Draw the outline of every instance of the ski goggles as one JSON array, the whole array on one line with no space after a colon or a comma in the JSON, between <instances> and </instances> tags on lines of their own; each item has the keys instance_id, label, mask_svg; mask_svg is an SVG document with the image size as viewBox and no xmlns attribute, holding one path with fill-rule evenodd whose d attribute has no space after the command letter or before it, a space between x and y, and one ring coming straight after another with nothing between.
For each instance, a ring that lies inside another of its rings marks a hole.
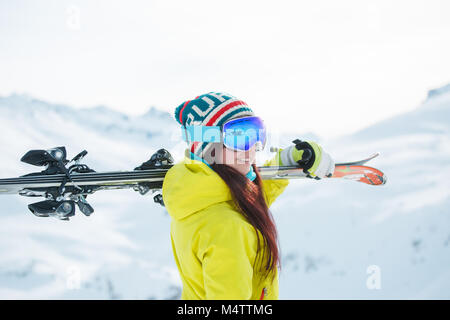
<instances>
[{"instance_id":1,"label":"ski goggles","mask_svg":"<svg viewBox=\"0 0 450 320\"><path fill-rule=\"evenodd\" d=\"M216 126L190 126L182 127L184 141L191 142L223 143L227 148L238 151L247 151L257 144L259 150L264 149L266 142L266 129L263 121L259 117L252 116L234 119L233 119L225 123L222 127Z\"/></svg>"}]
</instances>

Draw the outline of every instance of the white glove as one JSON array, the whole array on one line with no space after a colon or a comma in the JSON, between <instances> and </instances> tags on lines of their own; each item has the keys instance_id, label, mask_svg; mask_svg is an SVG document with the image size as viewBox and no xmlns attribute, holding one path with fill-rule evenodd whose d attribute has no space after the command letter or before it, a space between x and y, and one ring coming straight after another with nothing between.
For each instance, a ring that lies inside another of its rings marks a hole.
<instances>
[{"instance_id":1,"label":"white glove","mask_svg":"<svg viewBox=\"0 0 450 320\"><path fill-rule=\"evenodd\" d=\"M280 159L283 165L298 165L303 168L305 173L307 173L309 178L320 179L327 177L331 177L334 172L335 164L333 158L316 143L312 141L302 141L297 139L292 142L296 145L282 150L280 154Z\"/></svg>"}]
</instances>

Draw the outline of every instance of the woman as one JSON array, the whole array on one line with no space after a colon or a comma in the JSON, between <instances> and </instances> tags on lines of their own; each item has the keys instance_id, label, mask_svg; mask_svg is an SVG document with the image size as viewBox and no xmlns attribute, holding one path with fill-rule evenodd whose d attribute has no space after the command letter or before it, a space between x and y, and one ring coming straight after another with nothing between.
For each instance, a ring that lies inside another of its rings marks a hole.
<instances>
[{"instance_id":1,"label":"woman","mask_svg":"<svg viewBox=\"0 0 450 320\"><path fill-rule=\"evenodd\" d=\"M263 123L244 102L228 94L209 92L181 104L175 111L175 117L182 127L185 138L189 144L185 159L171 168L165 177L162 191L165 205L171 217L171 238L174 257L183 283L182 299L278 299L278 271L280 260L276 227L268 208L283 191L288 184L288 180L261 180L255 165L255 152L264 148L266 135ZM309 169L310 176L318 179L333 173L335 161L314 142L299 142L298 144L278 151L275 157L264 165L293 165L301 162L303 168ZM308 152L309 158L302 159Z\"/></svg>"}]
</instances>

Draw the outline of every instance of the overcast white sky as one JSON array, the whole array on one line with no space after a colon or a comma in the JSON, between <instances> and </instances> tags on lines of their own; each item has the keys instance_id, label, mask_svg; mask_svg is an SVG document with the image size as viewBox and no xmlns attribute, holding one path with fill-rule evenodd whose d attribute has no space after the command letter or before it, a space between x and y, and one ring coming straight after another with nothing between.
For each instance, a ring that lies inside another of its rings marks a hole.
<instances>
[{"instance_id":1,"label":"overcast white sky","mask_svg":"<svg viewBox=\"0 0 450 320\"><path fill-rule=\"evenodd\" d=\"M86 107L102 104L132 115L143 113L152 105L171 112L182 102L209 91L221 91L230 93L245 101L273 127L300 131L309 130L325 137L349 133L388 117L413 109L424 99L428 90L450 82L450 1L445 0L309 1L204 1L76 1L16 1L0 0L0 95L4 96L14 92L25 93L47 101L67 104L76 107Z\"/></svg>"}]
</instances>

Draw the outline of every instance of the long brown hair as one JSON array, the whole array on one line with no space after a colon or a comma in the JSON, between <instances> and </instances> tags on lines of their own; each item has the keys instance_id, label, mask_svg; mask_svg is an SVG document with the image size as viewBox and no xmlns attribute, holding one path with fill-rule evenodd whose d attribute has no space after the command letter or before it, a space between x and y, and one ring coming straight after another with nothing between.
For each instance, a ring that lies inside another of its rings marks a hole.
<instances>
[{"instance_id":1,"label":"long brown hair","mask_svg":"<svg viewBox=\"0 0 450 320\"><path fill-rule=\"evenodd\" d=\"M229 188L231 192L234 201L241 213L254 228L258 239L257 256L255 260L255 265L259 255L261 258L261 264L267 252L268 256L265 268L265 277L267 277L272 270L272 282L274 277L277 266L280 266L280 258L278 246L278 239L276 227L274 220L269 210L263 194L262 185L262 181L255 165L253 164L253 169L256 174L256 179L252 182L245 176L232 167L224 164L213 164L211 166L214 171L222 178ZM257 230L261 232L263 239L264 248L261 248L260 241Z\"/></svg>"}]
</instances>

